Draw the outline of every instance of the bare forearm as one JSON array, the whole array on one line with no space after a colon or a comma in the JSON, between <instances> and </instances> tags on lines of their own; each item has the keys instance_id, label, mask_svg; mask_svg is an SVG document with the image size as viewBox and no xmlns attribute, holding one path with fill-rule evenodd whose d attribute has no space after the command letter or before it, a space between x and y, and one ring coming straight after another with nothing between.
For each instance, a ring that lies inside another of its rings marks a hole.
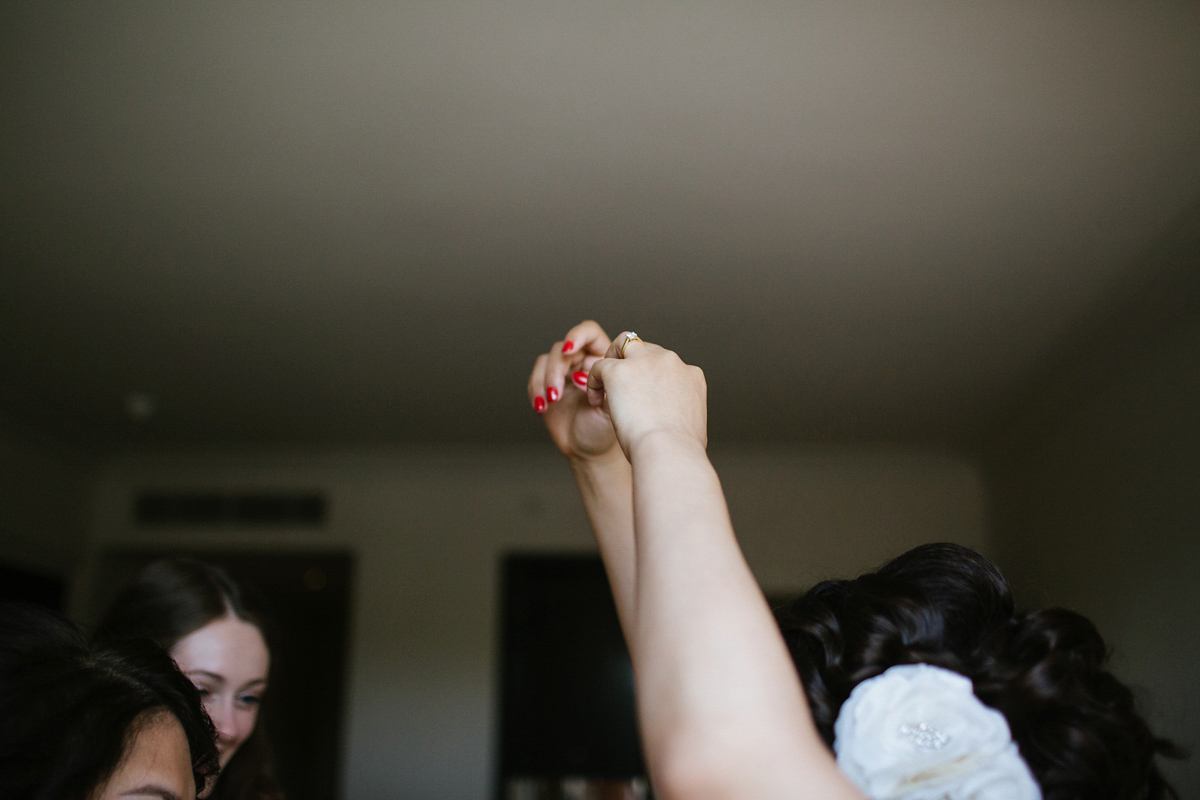
<instances>
[{"instance_id":1,"label":"bare forearm","mask_svg":"<svg viewBox=\"0 0 1200 800\"><path fill-rule=\"evenodd\" d=\"M620 448L614 447L605 455L587 459L573 459L571 463L589 519L591 523L610 583L622 627L628 642L632 636L635 602L636 559L635 555L631 467Z\"/></svg>"},{"instance_id":2,"label":"bare forearm","mask_svg":"<svg viewBox=\"0 0 1200 800\"><path fill-rule=\"evenodd\" d=\"M800 685L769 610L737 545L718 478L698 441L663 436L641 442L632 453L634 514L636 532L636 617L632 643L647 754L662 793L690 797L818 797L804 792L819 789L835 797L839 788L825 782L833 765L817 738Z\"/></svg>"}]
</instances>

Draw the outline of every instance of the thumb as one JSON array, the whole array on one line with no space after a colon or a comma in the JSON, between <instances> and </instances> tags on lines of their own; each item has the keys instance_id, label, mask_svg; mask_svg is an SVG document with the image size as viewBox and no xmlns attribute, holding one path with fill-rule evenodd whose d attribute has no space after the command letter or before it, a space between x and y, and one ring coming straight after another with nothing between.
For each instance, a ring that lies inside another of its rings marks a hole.
<instances>
[{"instance_id":1,"label":"thumb","mask_svg":"<svg viewBox=\"0 0 1200 800\"><path fill-rule=\"evenodd\" d=\"M603 407L606 399L605 392L605 376L618 364L618 359L610 358L602 358L593 364L589 373L586 392L589 404L594 407Z\"/></svg>"}]
</instances>

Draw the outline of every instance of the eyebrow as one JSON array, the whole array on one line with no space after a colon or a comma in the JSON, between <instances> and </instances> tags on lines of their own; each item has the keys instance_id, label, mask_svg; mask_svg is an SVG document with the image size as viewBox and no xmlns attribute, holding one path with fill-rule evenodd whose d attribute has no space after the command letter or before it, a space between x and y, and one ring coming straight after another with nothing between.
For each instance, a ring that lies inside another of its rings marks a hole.
<instances>
[{"instance_id":1,"label":"eyebrow","mask_svg":"<svg viewBox=\"0 0 1200 800\"><path fill-rule=\"evenodd\" d=\"M159 800L180 800L179 796L175 793L159 786L150 785L146 785L137 788L128 790L122 793L119 797L150 797L159 798Z\"/></svg>"},{"instance_id":2,"label":"eyebrow","mask_svg":"<svg viewBox=\"0 0 1200 800\"><path fill-rule=\"evenodd\" d=\"M221 675L204 670L190 670L185 673L188 677L196 675L207 677L215 681L224 682L224 678Z\"/></svg>"},{"instance_id":3,"label":"eyebrow","mask_svg":"<svg viewBox=\"0 0 1200 800\"><path fill-rule=\"evenodd\" d=\"M195 676L203 676L211 679L217 682L225 683L225 678L221 675L204 670L191 670L185 673L188 677ZM248 689L248 688L267 684L267 679L259 678L248 682L240 687L240 689Z\"/></svg>"}]
</instances>

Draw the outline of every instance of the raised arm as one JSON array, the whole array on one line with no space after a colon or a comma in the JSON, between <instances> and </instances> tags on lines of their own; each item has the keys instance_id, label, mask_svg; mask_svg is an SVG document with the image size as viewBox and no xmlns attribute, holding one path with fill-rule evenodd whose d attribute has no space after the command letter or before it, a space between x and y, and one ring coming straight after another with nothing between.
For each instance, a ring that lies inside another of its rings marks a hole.
<instances>
[{"instance_id":1,"label":"raised arm","mask_svg":"<svg viewBox=\"0 0 1200 800\"><path fill-rule=\"evenodd\" d=\"M634 597L628 637L637 680L639 713L647 759L658 796L672 800L743 799L747 800L862 799L843 776L815 730L800 683L769 609L737 545L718 478L706 456L706 384L701 370L684 364L674 353L636 339L626 344L624 333L591 368L587 391L591 406L609 413L622 451L632 465L634 540Z\"/></svg>"},{"instance_id":2,"label":"raised arm","mask_svg":"<svg viewBox=\"0 0 1200 800\"><path fill-rule=\"evenodd\" d=\"M585 392L588 371L607 351L611 342L604 330L595 322L586 321L568 331L566 337L537 359L528 384L529 399L534 408L543 418L553 441L570 462L603 559L626 640L631 637L634 599L635 567L631 467L619 445L606 411L588 404Z\"/></svg>"}]
</instances>

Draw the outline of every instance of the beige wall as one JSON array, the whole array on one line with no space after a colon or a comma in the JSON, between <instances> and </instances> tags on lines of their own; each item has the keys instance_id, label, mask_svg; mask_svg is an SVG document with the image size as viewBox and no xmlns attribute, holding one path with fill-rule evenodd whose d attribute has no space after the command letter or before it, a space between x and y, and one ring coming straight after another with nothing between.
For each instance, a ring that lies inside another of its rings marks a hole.
<instances>
[{"instance_id":1,"label":"beige wall","mask_svg":"<svg viewBox=\"0 0 1200 800\"><path fill-rule=\"evenodd\" d=\"M344 796L350 800L398 798L484 799L490 791L494 695L497 556L507 549L591 550L585 518L566 465L546 447L497 451L412 451L285 455L189 454L125 457L110 463L97 484L90 552L117 544L159 546L171 541L183 547L349 547L359 556L346 723ZM971 462L937 452L832 448L792 450L728 450L714 454L749 561L768 590L794 590L821 577L859 572L922 541L951 539L983 548L985 527L979 472ZM130 497L137 488L148 487L320 487L329 493L331 518L321 532L144 532L129 524ZM88 617L88 560L74 605L79 616Z\"/></svg>"},{"instance_id":2,"label":"beige wall","mask_svg":"<svg viewBox=\"0 0 1200 800\"><path fill-rule=\"evenodd\" d=\"M0 420L0 560L26 569L65 578L75 567L84 550L88 493L94 465L91 459L72 449L25 432L15 425Z\"/></svg>"},{"instance_id":3,"label":"beige wall","mask_svg":"<svg viewBox=\"0 0 1200 800\"><path fill-rule=\"evenodd\" d=\"M1002 566L1029 602L1068 606L1093 618L1114 649L1114 670L1135 686L1157 729L1195 750L1200 743L1200 689L1194 669L1200 661L1200 322L1194 313L1187 319L1164 323L1154 340L1089 356L1091 366L1074 376L1088 384L1088 390L1077 394L1059 386L1055 402L1039 404L1032 419L1022 420L1019 445L1000 448L989 461L988 473L996 522L995 545ZM1184 798L1200 798L1200 761L1195 759L1167 765Z\"/></svg>"}]
</instances>

